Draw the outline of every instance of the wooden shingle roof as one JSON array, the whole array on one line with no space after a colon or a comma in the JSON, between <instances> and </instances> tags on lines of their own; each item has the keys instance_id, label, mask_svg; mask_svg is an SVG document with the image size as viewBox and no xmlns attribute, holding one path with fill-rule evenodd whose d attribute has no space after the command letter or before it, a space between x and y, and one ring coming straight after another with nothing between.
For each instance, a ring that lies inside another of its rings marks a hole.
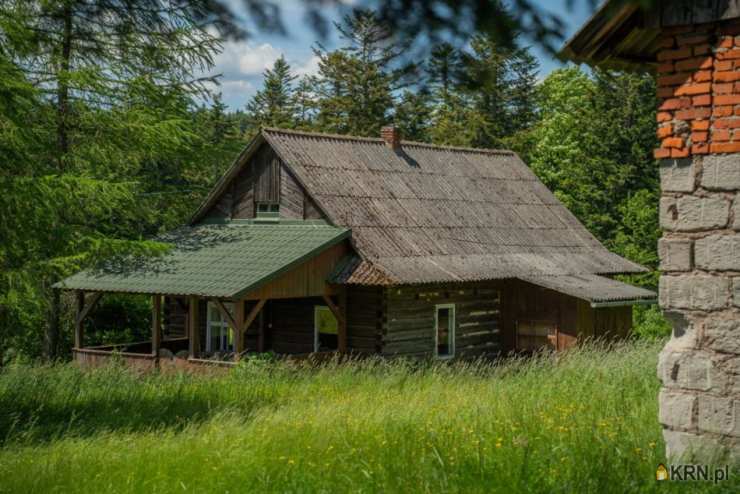
<instances>
[{"instance_id":1,"label":"wooden shingle roof","mask_svg":"<svg viewBox=\"0 0 740 494\"><path fill-rule=\"evenodd\" d=\"M361 138L271 129L263 129L262 135L333 224L351 229L353 244L360 258L346 264L337 274L336 282L369 284L418 283L485 280L550 275L642 273L644 268L609 251L570 213L513 152L449 147L402 141L400 151L395 151L381 139Z\"/></svg>"}]
</instances>

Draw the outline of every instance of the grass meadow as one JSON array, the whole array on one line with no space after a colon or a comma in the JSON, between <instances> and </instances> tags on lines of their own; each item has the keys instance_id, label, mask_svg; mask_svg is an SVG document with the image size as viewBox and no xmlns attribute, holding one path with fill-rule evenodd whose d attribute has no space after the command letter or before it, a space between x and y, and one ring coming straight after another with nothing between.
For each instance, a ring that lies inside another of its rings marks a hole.
<instances>
[{"instance_id":1,"label":"grass meadow","mask_svg":"<svg viewBox=\"0 0 740 494\"><path fill-rule=\"evenodd\" d=\"M495 364L480 363L456 364L371 360L321 366L250 359L232 372L208 375L137 375L117 366L84 372L69 363L49 366L11 366L0 372L0 492L22 493L85 492L447 492L526 493L740 492L736 470L726 484L655 482L656 465L666 461L657 411L658 381L655 370L661 341L621 343L610 349L595 344L566 353L556 361L547 356Z\"/></svg>"}]
</instances>

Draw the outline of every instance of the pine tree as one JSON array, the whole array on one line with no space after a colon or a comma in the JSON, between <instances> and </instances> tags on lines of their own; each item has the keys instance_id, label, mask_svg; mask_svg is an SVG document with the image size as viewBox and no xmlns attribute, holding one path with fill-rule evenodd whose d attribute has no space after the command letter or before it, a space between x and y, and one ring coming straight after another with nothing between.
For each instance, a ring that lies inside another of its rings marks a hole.
<instances>
[{"instance_id":1,"label":"pine tree","mask_svg":"<svg viewBox=\"0 0 740 494\"><path fill-rule=\"evenodd\" d=\"M403 77L402 73L394 70L392 64L401 52L388 31L378 20L373 11L357 10L351 15L345 16L342 23L335 24L345 45L341 49L329 52L319 45L314 51L320 60L315 92L318 97L318 113L315 124L323 131L374 136L378 135L381 127L389 122L394 103L393 92Z\"/></svg>"},{"instance_id":2,"label":"pine tree","mask_svg":"<svg viewBox=\"0 0 740 494\"><path fill-rule=\"evenodd\" d=\"M4 239L0 252L0 303L3 307L1 330L13 338L0 338L0 346L24 347L28 353L39 354L39 343L46 340L46 354L55 356L62 340L59 313L62 303L59 292L49 287L60 278L110 255L161 253L159 244L139 240L157 231L170 220L177 201L162 199L161 189L189 174L181 168L189 164L184 154L201 138L193 130L192 96L207 94L206 81L198 75L211 67L218 42L203 21L202 1L175 4L162 0L46 0L20 1L6 0L0 6L0 59L7 60L37 92L32 108L25 112L24 125L35 143L23 147L23 153L14 155L4 148L0 203L0 237ZM45 329L45 338L39 337L38 329Z\"/></svg>"},{"instance_id":3,"label":"pine tree","mask_svg":"<svg viewBox=\"0 0 740 494\"><path fill-rule=\"evenodd\" d=\"M291 68L282 55L276 60L271 69L267 69L263 74L264 80L262 89L258 91L247 105L246 109L250 119L250 124L254 130L264 126L273 127L291 128L295 126L296 120L295 95L294 81L298 78L291 73Z\"/></svg>"},{"instance_id":4,"label":"pine tree","mask_svg":"<svg viewBox=\"0 0 740 494\"><path fill-rule=\"evenodd\" d=\"M537 70L537 62L525 48L500 44L496 39L489 35L478 35L473 38L471 45L471 53L465 56L465 86L482 125L478 128L474 145L481 147L505 147L507 139L532 125L535 113L535 99L534 95Z\"/></svg>"},{"instance_id":5,"label":"pine tree","mask_svg":"<svg viewBox=\"0 0 740 494\"><path fill-rule=\"evenodd\" d=\"M316 78L313 76L304 76L299 80L294 93L295 117L295 124L297 128L308 130L313 128L315 122L317 109L317 95L314 93L317 86Z\"/></svg>"},{"instance_id":6,"label":"pine tree","mask_svg":"<svg viewBox=\"0 0 740 494\"><path fill-rule=\"evenodd\" d=\"M441 43L432 50L431 56L426 68L429 86L433 96L438 103L448 103L451 95L459 89L464 71L462 55L459 50L448 43Z\"/></svg>"},{"instance_id":7,"label":"pine tree","mask_svg":"<svg viewBox=\"0 0 740 494\"><path fill-rule=\"evenodd\" d=\"M429 129L433 110L431 94L425 90L414 92L406 89L401 96L395 108L394 117L394 123L400 132L404 139L422 142L430 142Z\"/></svg>"}]
</instances>

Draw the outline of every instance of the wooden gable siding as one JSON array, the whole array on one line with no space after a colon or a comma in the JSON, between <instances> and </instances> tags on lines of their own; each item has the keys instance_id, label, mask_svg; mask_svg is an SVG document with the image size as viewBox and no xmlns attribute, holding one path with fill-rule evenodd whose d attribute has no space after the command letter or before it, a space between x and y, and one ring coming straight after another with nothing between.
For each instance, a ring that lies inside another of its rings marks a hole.
<instances>
[{"instance_id":1,"label":"wooden gable siding","mask_svg":"<svg viewBox=\"0 0 740 494\"><path fill-rule=\"evenodd\" d=\"M256 203L280 203L280 217L287 219L326 219L313 201L268 144L263 144L225 189L209 211L203 216L208 219L250 219L256 216Z\"/></svg>"},{"instance_id":2,"label":"wooden gable siding","mask_svg":"<svg viewBox=\"0 0 740 494\"><path fill-rule=\"evenodd\" d=\"M332 272L337 264L349 252L349 247L346 241L328 249L290 271L285 273L262 287L246 294L245 298L249 300L270 299L281 299L323 296L327 287L326 280Z\"/></svg>"},{"instance_id":3,"label":"wooden gable siding","mask_svg":"<svg viewBox=\"0 0 740 494\"><path fill-rule=\"evenodd\" d=\"M385 289L384 304L384 318L382 330L382 353L386 355L402 355L418 357L429 357L435 354L435 306L442 304L455 304L455 357L467 358L497 355L500 350L500 286L495 283L467 283L450 285L400 286Z\"/></svg>"}]
</instances>

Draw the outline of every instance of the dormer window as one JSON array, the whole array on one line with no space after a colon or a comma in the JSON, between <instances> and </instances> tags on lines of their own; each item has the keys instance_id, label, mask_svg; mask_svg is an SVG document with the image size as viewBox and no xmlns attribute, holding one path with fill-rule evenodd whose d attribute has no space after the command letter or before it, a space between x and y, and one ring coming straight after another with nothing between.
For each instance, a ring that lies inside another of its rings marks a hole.
<instances>
[{"instance_id":1,"label":"dormer window","mask_svg":"<svg viewBox=\"0 0 740 494\"><path fill-rule=\"evenodd\" d=\"M256 215L259 219L260 217L267 218L277 218L279 215L279 204L277 203L260 202L256 204Z\"/></svg>"}]
</instances>

